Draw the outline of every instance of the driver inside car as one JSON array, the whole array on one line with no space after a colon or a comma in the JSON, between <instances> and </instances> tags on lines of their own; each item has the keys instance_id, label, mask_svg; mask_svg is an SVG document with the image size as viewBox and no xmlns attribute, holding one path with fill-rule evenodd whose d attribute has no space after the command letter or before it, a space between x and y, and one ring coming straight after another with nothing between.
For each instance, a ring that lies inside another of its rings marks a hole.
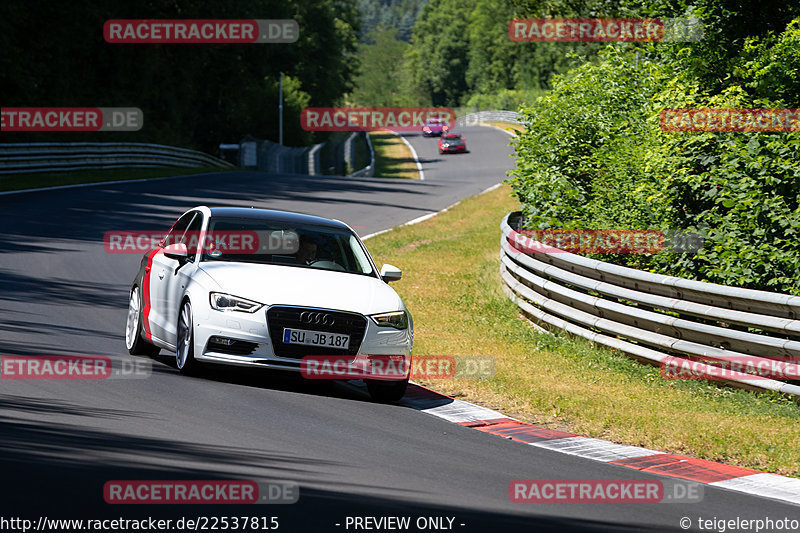
<instances>
[{"instance_id":1,"label":"driver inside car","mask_svg":"<svg viewBox=\"0 0 800 533\"><path fill-rule=\"evenodd\" d=\"M316 260L317 247L317 243L306 236L301 236L299 243L299 247L296 258L298 264L309 265Z\"/></svg>"}]
</instances>

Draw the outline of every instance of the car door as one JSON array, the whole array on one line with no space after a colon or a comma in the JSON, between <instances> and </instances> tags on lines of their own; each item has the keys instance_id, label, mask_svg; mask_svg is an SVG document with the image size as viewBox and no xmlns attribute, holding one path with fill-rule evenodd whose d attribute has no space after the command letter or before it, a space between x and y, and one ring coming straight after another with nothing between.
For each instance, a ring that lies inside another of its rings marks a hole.
<instances>
[{"instance_id":1,"label":"car door","mask_svg":"<svg viewBox=\"0 0 800 533\"><path fill-rule=\"evenodd\" d=\"M198 254L202 252L200 234L204 218L201 212L197 212L179 241L187 245L187 259L182 262L164 257L166 270L163 282L164 294L162 315L164 320L164 339L174 346L177 342L177 324L181 302L189 281L196 271L199 260Z\"/></svg>"},{"instance_id":2,"label":"car door","mask_svg":"<svg viewBox=\"0 0 800 533\"><path fill-rule=\"evenodd\" d=\"M168 274L176 269L178 262L165 256L162 250L166 245L183 242L184 234L192 221L199 213L192 211L180 216L161 243L159 250L152 256L148 283L149 287L145 287L149 295L149 312L147 318L152 336L160 340L174 345L174 340L169 339L167 333L169 329L168 319L166 315L168 295L171 278ZM176 329L173 324L172 329Z\"/></svg>"}]
</instances>

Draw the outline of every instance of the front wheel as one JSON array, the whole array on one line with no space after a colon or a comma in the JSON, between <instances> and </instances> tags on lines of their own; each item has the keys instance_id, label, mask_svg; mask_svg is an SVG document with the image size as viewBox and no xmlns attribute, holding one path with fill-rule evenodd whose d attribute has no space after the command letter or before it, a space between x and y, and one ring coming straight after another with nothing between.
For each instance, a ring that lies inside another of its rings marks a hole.
<instances>
[{"instance_id":1,"label":"front wheel","mask_svg":"<svg viewBox=\"0 0 800 533\"><path fill-rule=\"evenodd\" d=\"M373 400L383 403L398 401L404 396L408 385L408 379L397 381L375 380L365 380L368 391Z\"/></svg>"},{"instance_id":2,"label":"front wheel","mask_svg":"<svg viewBox=\"0 0 800 533\"><path fill-rule=\"evenodd\" d=\"M196 370L197 364L193 354L194 343L193 332L193 321L192 310L190 302L187 299L182 306L179 315L177 331L176 364L180 372L186 375L190 375Z\"/></svg>"},{"instance_id":3,"label":"front wheel","mask_svg":"<svg viewBox=\"0 0 800 533\"><path fill-rule=\"evenodd\" d=\"M142 316L140 306L139 288L135 286L131 291L130 295L128 312L125 335L126 347L130 355L139 355L156 356L160 352L160 348L149 343L142 337Z\"/></svg>"}]
</instances>

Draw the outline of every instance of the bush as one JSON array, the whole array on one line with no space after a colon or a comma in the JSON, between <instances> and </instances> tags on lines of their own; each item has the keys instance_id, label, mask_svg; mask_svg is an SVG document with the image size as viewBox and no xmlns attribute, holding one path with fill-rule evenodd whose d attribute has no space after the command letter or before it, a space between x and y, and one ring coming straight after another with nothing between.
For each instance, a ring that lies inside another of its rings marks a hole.
<instances>
[{"instance_id":1,"label":"bush","mask_svg":"<svg viewBox=\"0 0 800 533\"><path fill-rule=\"evenodd\" d=\"M618 45L609 46L600 54L598 63L587 63L554 79L552 92L522 110L530 125L516 142L517 162L510 181L523 206L529 228L595 228L679 229L700 232L706 244L697 254L642 254L594 255L601 259L664 273L730 285L800 294L800 241L797 237L800 221L797 194L800 183L800 133L668 133L659 129L659 112L664 108L784 107L798 98L798 83L791 73L800 55L800 21L794 21L780 37L748 42L739 64L740 85L730 85L714 95L703 92L695 79L684 76L679 60L663 60L651 48L633 49Z\"/></svg>"},{"instance_id":2,"label":"bush","mask_svg":"<svg viewBox=\"0 0 800 533\"><path fill-rule=\"evenodd\" d=\"M513 90L508 89L504 89L492 94L477 93L473 95L466 100L464 107L468 109L499 110L517 110L523 105L531 104L539 97L547 93L547 91L539 89Z\"/></svg>"},{"instance_id":3,"label":"bush","mask_svg":"<svg viewBox=\"0 0 800 533\"><path fill-rule=\"evenodd\" d=\"M662 173L658 171L663 164L647 113L652 97L665 76L656 62L640 60L637 66L635 55L620 48L610 47L602 53L599 64L588 63L555 78L552 91L521 111L530 125L516 141L517 167L513 172L512 184L523 205L523 211L531 224L538 228L556 227L569 228L586 227L589 220L594 228L617 227L621 224L633 227L649 227L668 216L663 205L653 200L661 191Z\"/></svg>"}]
</instances>

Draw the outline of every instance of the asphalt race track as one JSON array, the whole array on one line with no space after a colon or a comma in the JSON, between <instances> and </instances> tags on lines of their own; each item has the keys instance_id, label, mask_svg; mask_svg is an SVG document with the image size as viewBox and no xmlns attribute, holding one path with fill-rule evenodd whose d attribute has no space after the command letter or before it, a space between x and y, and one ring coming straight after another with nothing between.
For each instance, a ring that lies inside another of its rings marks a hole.
<instances>
[{"instance_id":1,"label":"asphalt race track","mask_svg":"<svg viewBox=\"0 0 800 533\"><path fill-rule=\"evenodd\" d=\"M75 380L0 380L0 462L3 516L27 518L103 518L277 516L281 531L355 531L346 521L348 516L404 516L453 518L453 531L620 531L679 530L680 517L752 518L798 516L798 507L707 486L703 502L691 504L522 504L510 502L507 489L511 480L566 478L652 479L658 477L505 440L453 424L401 405L379 405L353 387L307 385L294 376L214 367L195 379L179 375L169 353L152 360L152 375L143 379ZM0 355L106 355L115 360L131 360L123 345L129 287L141 256L104 252L103 233L114 230L166 230L182 211L199 204L288 209L342 219L364 236L439 210L501 181L512 164L507 134L478 126L463 129L471 153L439 156L435 140L408 134L424 166L425 182L236 172L0 196ZM298 482L300 501L289 505L115 505L104 503L103 486L108 480L154 480L197 479L244 479Z\"/></svg>"}]
</instances>

